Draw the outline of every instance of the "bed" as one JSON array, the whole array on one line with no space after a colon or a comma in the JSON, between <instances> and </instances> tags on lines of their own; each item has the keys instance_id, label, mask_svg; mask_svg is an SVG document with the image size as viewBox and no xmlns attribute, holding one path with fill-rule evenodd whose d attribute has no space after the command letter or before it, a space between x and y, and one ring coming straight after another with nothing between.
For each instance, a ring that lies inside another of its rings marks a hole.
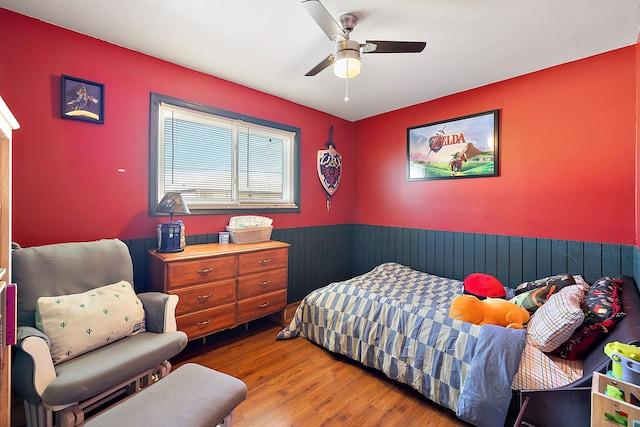
<instances>
[{"instance_id":1,"label":"bed","mask_svg":"<svg viewBox=\"0 0 640 427\"><path fill-rule=\"evenodd\" d=\"M431 400L453 411L460 419L478 426L502 426L509 417L521 417L543 425L553 425L568 414L574 426L577 418L572 418L570 413L584 411L584 394L577 395L576 403L572 408L562 407L563 415L554 414L553 421L534 419L553 405L556 400L548 391L589 387L591 371L605 370L608 360L602 349L603 343L596 346L584 360L570 362L567 374L564 367L559 370L563 378L535 387L541 391L523 387L514 391L512 385L531 385L521 367L521 358L531 361L530 352L526 331L491 325L480 326L449 318L448 313L452 300L463 293L463 282L421 272L396 263L385 263L364 274L345 281L333 283L310 293L301 301L290 324L278 334L277 339L289 339L300 335L333 352L343 355L382 372L391 379L407 384ZM607 337L607 341L631 342L640 339L639 304L638 293L632 278L624 277L623 307L627 314Z\"/></svg>"}]
</instances>

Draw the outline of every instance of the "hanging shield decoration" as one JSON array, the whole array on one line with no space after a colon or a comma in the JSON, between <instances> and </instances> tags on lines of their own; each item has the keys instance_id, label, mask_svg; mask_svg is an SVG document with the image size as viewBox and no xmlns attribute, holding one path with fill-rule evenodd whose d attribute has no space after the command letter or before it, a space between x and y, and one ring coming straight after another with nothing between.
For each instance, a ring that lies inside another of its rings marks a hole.
<instances>
[{"instance_id":1,"label":"hanging shield decoration","mask_svg":"<svg viewBox=\"0 0 640 427\"><path fill-rule=\"evenodd\" d=\"M335 193L340 183L342 167L341 155L335 150L333 145L330 143L328 150L318 150L318 156L317 169L319 178L326 192L331 196Z\"/></svg>"}]
</instances>

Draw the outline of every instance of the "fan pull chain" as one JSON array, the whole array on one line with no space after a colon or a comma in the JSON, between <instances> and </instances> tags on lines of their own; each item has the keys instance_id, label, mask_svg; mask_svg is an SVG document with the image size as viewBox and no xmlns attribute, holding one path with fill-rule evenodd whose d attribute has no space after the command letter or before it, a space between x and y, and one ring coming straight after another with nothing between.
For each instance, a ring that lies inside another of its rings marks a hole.
<instances>
[{"instance_id":1,"label":"fan pull chain","mask_svg":"<svg viewBox=\"0 0 640 427\"><path fill-rule=\"evenodd\" d=\"M345 91L344 102L348 102L350 99L350 95L348 87L348 84L349 78L345 78Z\"/></svg>"}]
</instances>

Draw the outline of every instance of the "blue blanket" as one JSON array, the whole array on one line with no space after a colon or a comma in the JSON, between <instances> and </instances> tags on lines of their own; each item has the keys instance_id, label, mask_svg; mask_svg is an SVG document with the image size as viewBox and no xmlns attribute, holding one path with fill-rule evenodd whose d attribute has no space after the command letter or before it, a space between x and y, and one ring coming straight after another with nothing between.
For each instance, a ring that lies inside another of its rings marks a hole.
<instances>
[{"instance_id":1,"label":"blue blanket","mask_svg":"<svg viewBox=\"0 0 640 427\"><path fill-rule=\"evenodd\" d=\"M490 325L482 325L476 352L466 379L464 389L460 396L456 413L458 417L476 426L481 427L503 426L512 395L511 384L514 376L518 369L522 352L526 342L524 329L508 329L500 326Z\"/></svg>"},{"instance_id":2,"label":"blue blanket","mask_svg":"<svg viewBox=\"0 0 640 427\"><path fill-rule=\"evenodd\" d=\"M482 426L503 425L511 397L510 384L517 369L524 342L524 332L499 327L474 325L449 318L448 313L451 301L462 292L462 282L417 271L395 263L386 263L378 266L368 273L343 282L334 283L312 292L304 298L294 315L291 324L278 334L277 339L292 338L299 335L319 344L331 351L344 355L385 373L388 377L411 386L431 400L452 410L463 420Z\"/></svg>"}]
</instances>

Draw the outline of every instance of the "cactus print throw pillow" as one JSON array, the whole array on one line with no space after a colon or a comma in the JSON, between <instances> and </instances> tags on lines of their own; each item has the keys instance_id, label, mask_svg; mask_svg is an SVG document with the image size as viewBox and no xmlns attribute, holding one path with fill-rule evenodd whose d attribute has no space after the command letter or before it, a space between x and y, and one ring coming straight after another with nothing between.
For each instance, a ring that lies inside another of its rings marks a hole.
<instances>
[{"instance_id":1,"label":"cactus print throw pillow","mask_svg":"<svg viewBox=\"0 0 640 427\"><path fill-rule=\"evenodd\" d=\"M49 297L38 297L36 311L36 327L50 339L50 350L54 364L68 360L130 335L137 334L145 329L145 314L143 306L130 283L123 281L93 289L83 293Z\"/></svg>"}]
</instances>

